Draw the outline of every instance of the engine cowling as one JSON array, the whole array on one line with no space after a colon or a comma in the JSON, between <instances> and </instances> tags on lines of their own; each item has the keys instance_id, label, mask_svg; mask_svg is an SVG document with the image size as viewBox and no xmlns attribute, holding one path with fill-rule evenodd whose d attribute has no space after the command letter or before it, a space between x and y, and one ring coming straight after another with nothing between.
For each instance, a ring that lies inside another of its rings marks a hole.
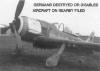
<instances>
[{"instance_id":1,"label":"engine cowling","mask_svg":"<svg viewBox=\"0 0 100 71\"><path fill-rule=\"evenodd\" d=\"M20 35L22 39L27 40L28 38L29 41L33 39L35 37L33 36L41 35L42 31L40 22L35 19L24 16L22 16L17 19L16 20L15 26L17 27L15 27L17 31Z\"/></svg>"}]
</instances>

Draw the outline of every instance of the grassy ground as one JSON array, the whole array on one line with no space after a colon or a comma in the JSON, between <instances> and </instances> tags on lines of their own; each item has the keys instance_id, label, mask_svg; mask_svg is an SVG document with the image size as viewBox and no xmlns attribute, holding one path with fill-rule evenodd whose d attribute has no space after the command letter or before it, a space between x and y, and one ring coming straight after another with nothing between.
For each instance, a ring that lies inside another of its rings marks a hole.
<instances>
[{"instance_id":1,"label":"grassy ground","mask_svg":"<svg viewBox=\"0 0 100 71\"><path fill-rule=\"evenodd\" d=\"M77 58L79 58L74 54L72 54L66 53L70 55L66 56L70 58L66 58L66 57L63 59L61 59L57 67L49 68L45 67L45 63L46 57L34 56L32 53L31 55L29 50L33 50L32 44L31 43L27 43L23 42L24 46L24 50L28 52L25 54L19 55L15 55L14 52L16 43L15 45L15 39L14 39L10 37L0 37L0 71L100 71L99 68L99 57L95 55L91 55L90 57L87 57L86 62L82 63L77 62ZM72 56L73 56L73 58L69 57ZM63 57L65 56L64 54Z\"/></svg>"}]
</instances>

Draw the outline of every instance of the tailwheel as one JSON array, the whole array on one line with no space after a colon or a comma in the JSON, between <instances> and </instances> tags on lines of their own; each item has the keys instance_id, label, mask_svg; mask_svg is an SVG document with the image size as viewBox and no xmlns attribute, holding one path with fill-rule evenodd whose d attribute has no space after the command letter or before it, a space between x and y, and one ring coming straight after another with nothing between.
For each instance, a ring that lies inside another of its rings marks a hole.
<instances>
[{"instance_id":1,"label":"tailwheel","mask_svg":"<svg viewBox=\"0 0 100 71\"><path fill-rule=\"evenodd\" d=\"M57 66L61 56L65 48L65 44L62 44L59 50L55 53L46 59L46 66L49 67L53 67Z\"/></svg>"}]
</instances>

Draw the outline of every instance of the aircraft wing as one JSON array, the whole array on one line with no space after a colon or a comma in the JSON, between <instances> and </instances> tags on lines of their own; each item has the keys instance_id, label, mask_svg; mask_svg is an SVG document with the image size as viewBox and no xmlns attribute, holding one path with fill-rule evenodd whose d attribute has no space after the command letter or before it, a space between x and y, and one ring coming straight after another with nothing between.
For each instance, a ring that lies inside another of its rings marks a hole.
<instances>
[{"instance_id":1,"label":"aircraft wing","mask_svg":"<svg viewBox=\"0 0 100 71\"><path fill-rule=\"evenodd\" d=\"M91 51L100 51L100 44L99 43L95 43L82 41L75 41L64 39L54 38L50 37L46 37L42 36L44 37L38 37L36 38L36 42L38 42L38 45L41 46L42 46L41 49L43 46L44 49L44 47L50 49L54 48L58 48L60 46L64 43L66 46L66 50L70 51L74 50L78 51L76 50L86 51L84 52L88 51L86 52Z\"/></svg>"}]
</instances>

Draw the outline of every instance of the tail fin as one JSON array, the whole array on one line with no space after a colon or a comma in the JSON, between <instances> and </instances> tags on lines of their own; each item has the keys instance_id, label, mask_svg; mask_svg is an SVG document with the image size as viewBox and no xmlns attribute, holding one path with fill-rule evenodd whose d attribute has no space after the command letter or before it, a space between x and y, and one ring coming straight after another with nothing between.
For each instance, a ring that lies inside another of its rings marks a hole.
<instances>
[{"instance_id":1,"label":"tail fin","mask_svg":"<svg viewBox=\"0 0 100 71\"><path fill-rule=\"evenodd\" d=\"M93 42L94 40L94 34L96 33L92 32L91 33L87 40L85 41L89 42Z\"/></svg>"}]
</instances>

